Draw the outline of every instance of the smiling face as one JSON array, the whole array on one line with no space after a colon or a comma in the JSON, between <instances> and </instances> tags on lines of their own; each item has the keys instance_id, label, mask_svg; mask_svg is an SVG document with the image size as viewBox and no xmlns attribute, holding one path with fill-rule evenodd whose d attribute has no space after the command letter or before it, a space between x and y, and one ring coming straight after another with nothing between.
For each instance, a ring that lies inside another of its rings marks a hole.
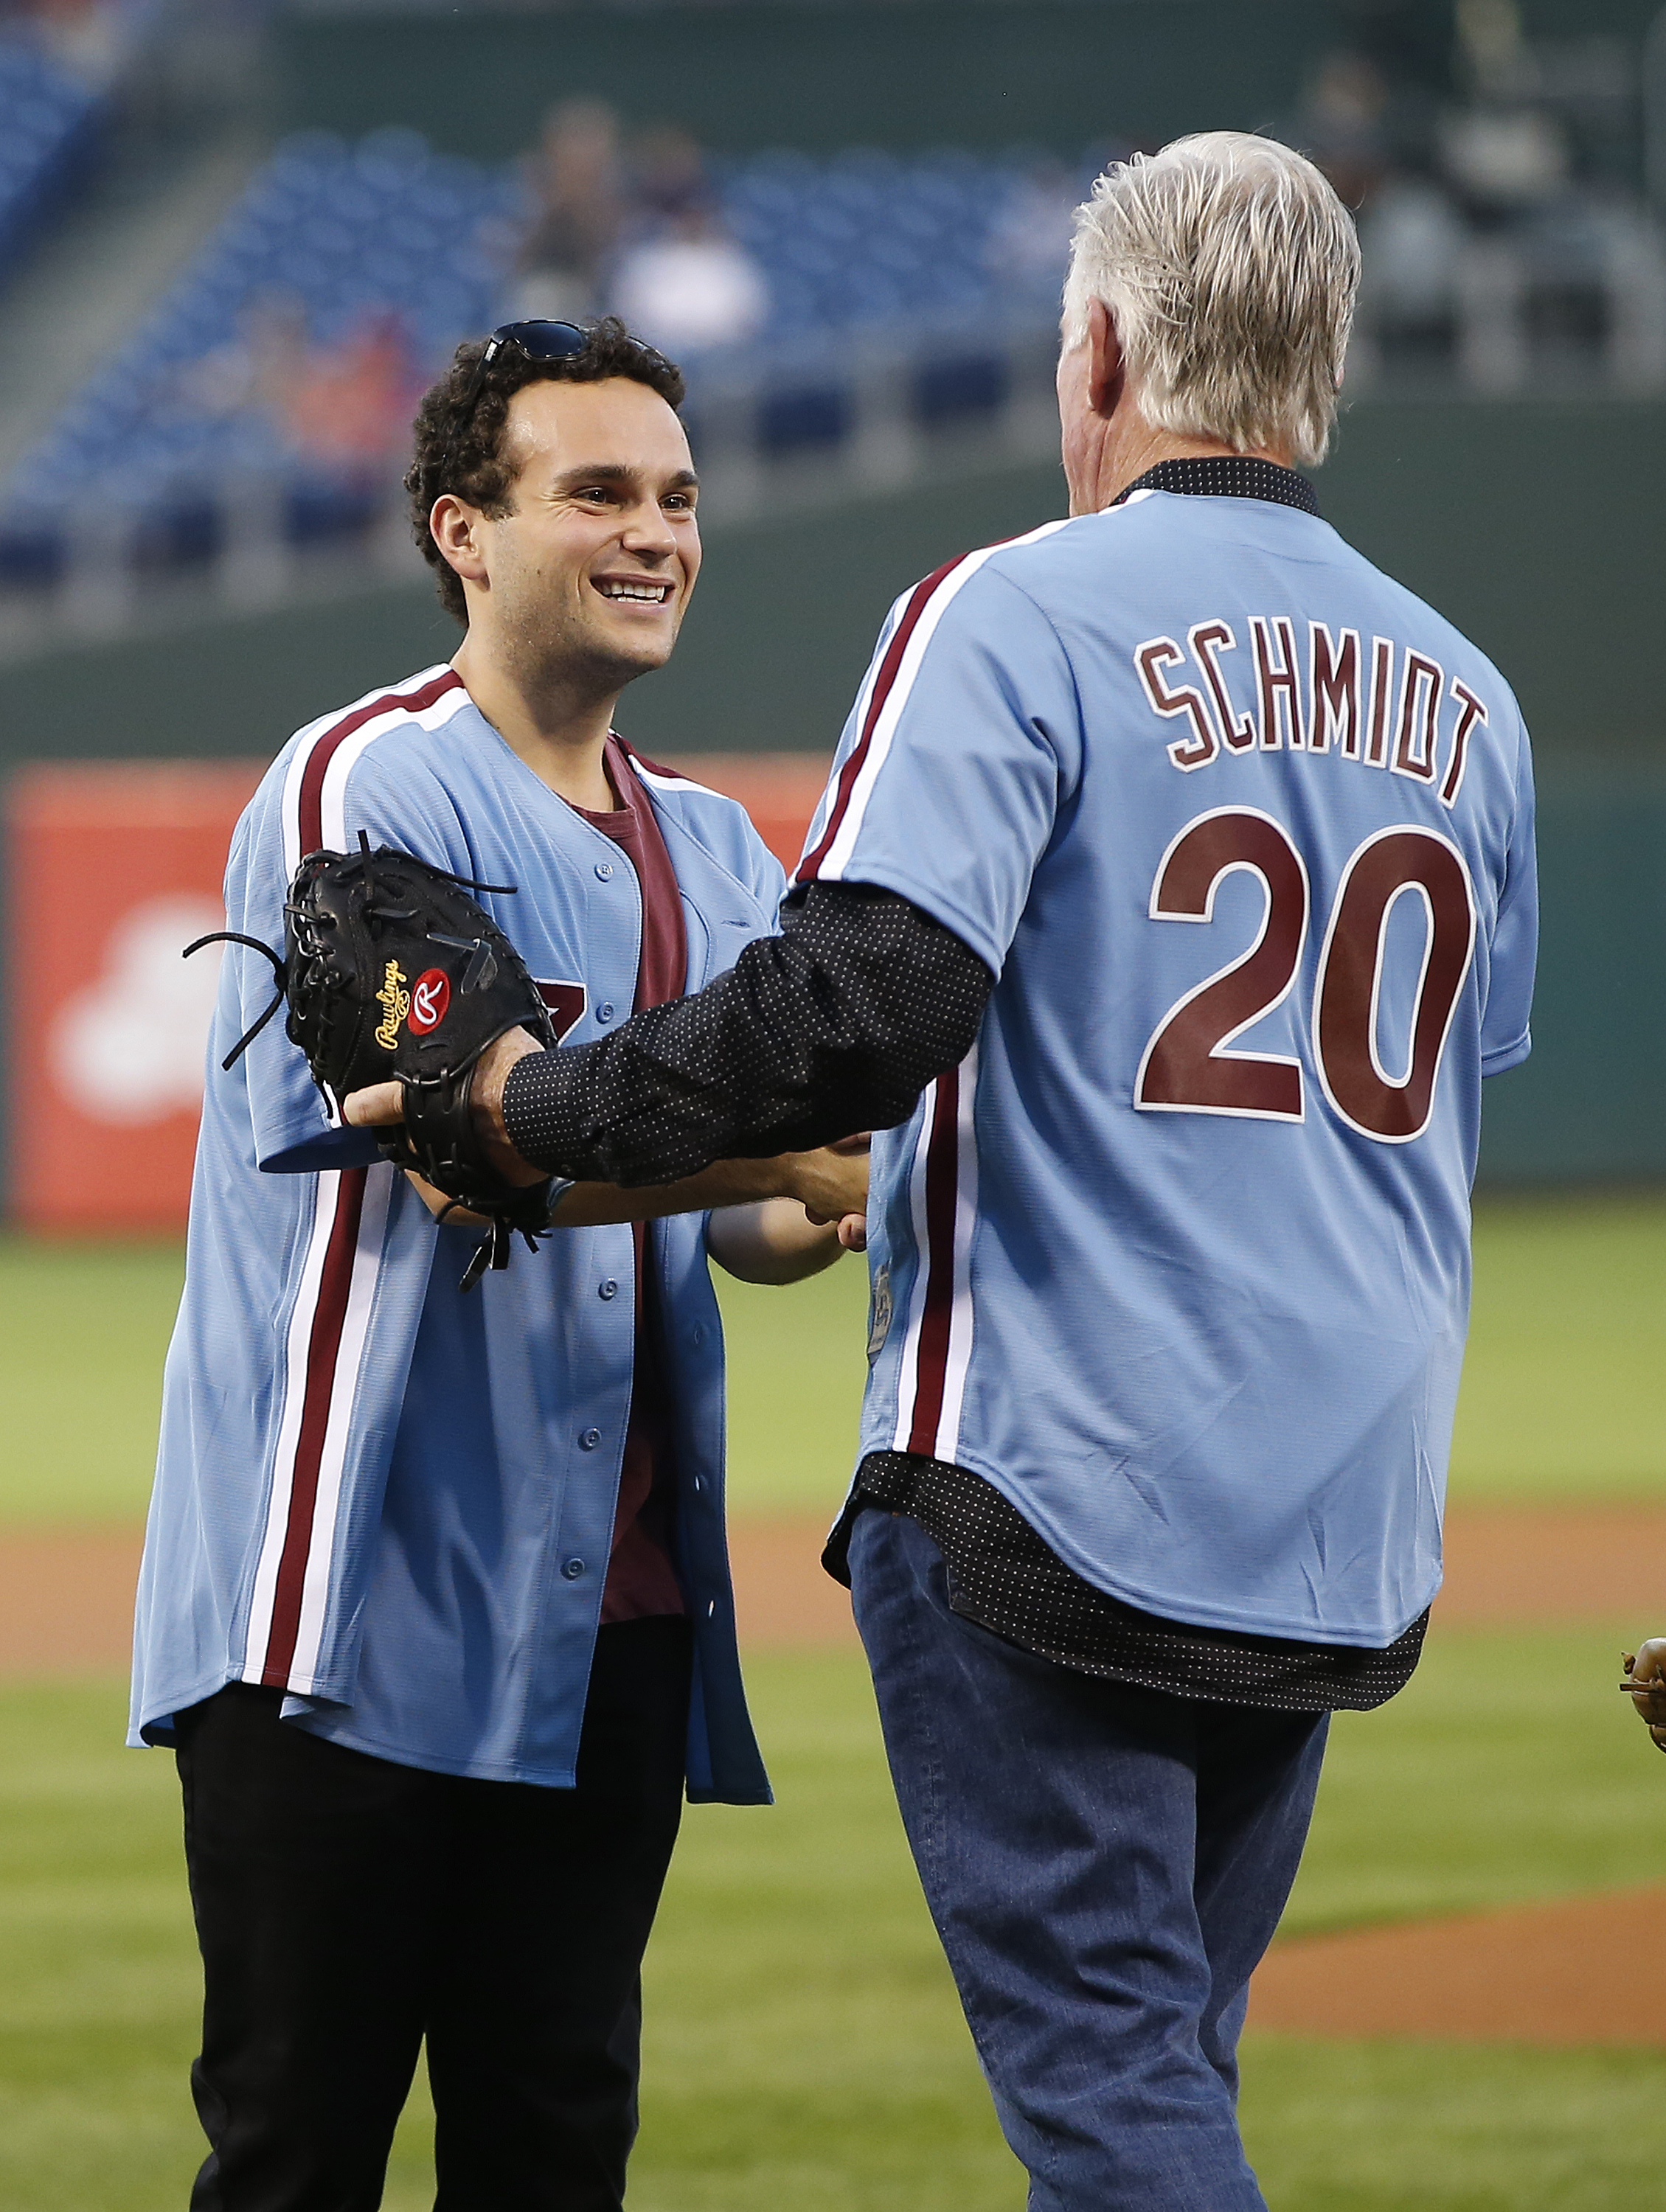
<instances>
[{"instance_id":1,"label":"smiling face","mask_svg":"<svg viewBox=\"0 0 1666 2212\"><path fill-rule=\"evenodd\" d=\"M508 513L494 519L447 496L434 509L435 535L464 581L472 636L532 689L611 692L668 659L698 572L701 550L696 513L696 483L684 427L669 404L648 386L626 378L590 383L544 380L522 387L510 401L502 452L514 476Z\"/></svg>"}]
</instances>

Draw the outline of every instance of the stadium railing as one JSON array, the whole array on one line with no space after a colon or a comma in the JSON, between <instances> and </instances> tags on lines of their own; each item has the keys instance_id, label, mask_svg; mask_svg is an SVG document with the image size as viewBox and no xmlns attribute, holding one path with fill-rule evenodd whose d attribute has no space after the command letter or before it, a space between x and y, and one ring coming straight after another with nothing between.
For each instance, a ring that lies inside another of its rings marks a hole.
<instances>
[{"instance_id":1,"label":"stadium railing","mask_svg":"<svg viewBox=\"0 0 1666 2212\"><path fill-rule=\"evenodd\" d=\"M514 246L526 213L520 176L437 154L412 132L388 131L351 145L316 132L286 142L148 322L76 396L0 491L0 653L34 649L53 635L121 635L173 602L240 609L274 604L337 579L415 573L398 476L410 400L463 335L488 328L508 312ZM910 161L860 150L827 161L779 154L731 164L721 179L726 222L764 275L772 314L757 340L691 360L689 416L713 517L742 518L906 484L932 472L1046 455L1056 437L1052 400L1057 288L1076 178L1050 175L1057 248L1036 247L1038 187L1032 165L945 152ZM1666 254L1659 229L1639 207L1573 201L1508 226L1466 230L1449 209L1439 240L1366 222L1367 277L1350 366L1350 391L1493 397L1546 389L1632 395L1666 393ZM313 350L347 345L379 318L398 333L410 371L382 451L345 453L301 434L261 385L262 349L285 316Z\"/></svg>"}]
</instances>

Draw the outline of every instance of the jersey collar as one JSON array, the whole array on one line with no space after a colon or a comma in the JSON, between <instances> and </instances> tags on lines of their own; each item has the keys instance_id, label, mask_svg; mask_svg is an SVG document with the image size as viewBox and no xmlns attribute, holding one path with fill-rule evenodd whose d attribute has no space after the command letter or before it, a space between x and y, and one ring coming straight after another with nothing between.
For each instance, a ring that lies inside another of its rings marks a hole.
<instances>
[{"instance_id":1,"label":"jersey collar","mask_svg":"<svg viewBox=\"0 0 1666 2212\"><path fill-rule=\"evenodd\" d=\"M1177 494L1253 498L1290 506L1316 516L1320 512L1315 492L1307 479L1293 470L1251 456L1223 455L1198 458L1177 458L1160 461L1128 486L1111 506L1120 505L1136 491L1149 489Z\"/></svg>"}]
</instances>

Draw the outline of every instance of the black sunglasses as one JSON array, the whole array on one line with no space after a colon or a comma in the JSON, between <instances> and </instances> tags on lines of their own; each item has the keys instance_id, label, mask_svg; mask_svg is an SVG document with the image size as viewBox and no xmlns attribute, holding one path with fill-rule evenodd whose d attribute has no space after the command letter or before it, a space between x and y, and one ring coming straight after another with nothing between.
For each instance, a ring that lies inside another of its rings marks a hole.
<instances>
[{"instance_id":1,"label":"black sunglasses","mask_svg":"<svg viewBox=\"0 0 1666 2212\"><path fill-rule=\"evenodd\" d=\"M496 328L488 337L459 409L459 423L466 422L477 399L487 370L505 350L512 348L531 362L572 359L583 352L592 341L593 332L566 320L535 319L508 323ZM648 364L670 368L666 357L641 340L632 337L629 342L634 351Z\"/></svg>"},{"instance_id":2,"label":"black sunglasses","mask_svg":"<svg viewBox=\"0 0 1666 2212\"><path fill-rule=\"evenodd\" d=\"M459 416L465 421L472 410L488 369L504 350L512 348L530 361L572 359L583 352L590 342L590 334L577 325L563 320L538 319L507 323L490 332L473 371Z\"/></svg>"}]
</instances>

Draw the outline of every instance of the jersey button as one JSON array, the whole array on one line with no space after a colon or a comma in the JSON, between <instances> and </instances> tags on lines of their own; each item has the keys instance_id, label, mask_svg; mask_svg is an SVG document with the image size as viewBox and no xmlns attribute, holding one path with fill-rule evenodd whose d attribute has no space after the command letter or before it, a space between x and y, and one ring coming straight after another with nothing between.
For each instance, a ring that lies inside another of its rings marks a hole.
<instances>
[{"instance_id":1,"label":"jersey button","mask_svg":"<svg viewBox=\"0 0 1666 2212\"><path fill-rule=\"evenodd\" d=\"M581 1433L578 1440L581 1448L588 1450L595 1449L601 1442L601 1432L599 1428L593 1427L587 1429Z\"/></svg>"},{"instance_id":2,"label":"jersey button","mask_svg":"<svg viewBox=\"0 0 1666 2212\"><path fill-rule=\"evenodd\" d=\"M609 1022L614 1018L615 1007L611 1002L605 1002L597 1008L597 1018L599 1022L605 1023Z\"/></svg>"},{"instance_id":3,"label":"jersey button","mask_svg":"<svg viewBox=\"0 0 1666 2212\"><path fill-rule=\"evenodd\" d=\"M617 1294L617 1282L612 1279L606 1279L599 1285L599 1296L604 1300L611 1300Z\"/></svg>"},{"instance_id":4,"label":"jersey button","mask_svg":"<svg viewBox=\"0 0 1666 2212\"><path fill-rule=\"evenodd\" d=\"M614 865L608 861L601 861L595 865L594 872L597 878L603 882L611 880L614 873Z\"/></svg>"},{"instance_id":5,"label":"jersey button","mask_svg":"<svg viewBox=\"0 0 1666 2212\"><path fill-rule=\"evenodd\" d=\"M586 1562L581 1558L575 1556L569 1558L563 1562L561 1570L563 1577L570 1581L575 1581L581 1577L586 1572Z\"/></svg>"}]
</instances>

